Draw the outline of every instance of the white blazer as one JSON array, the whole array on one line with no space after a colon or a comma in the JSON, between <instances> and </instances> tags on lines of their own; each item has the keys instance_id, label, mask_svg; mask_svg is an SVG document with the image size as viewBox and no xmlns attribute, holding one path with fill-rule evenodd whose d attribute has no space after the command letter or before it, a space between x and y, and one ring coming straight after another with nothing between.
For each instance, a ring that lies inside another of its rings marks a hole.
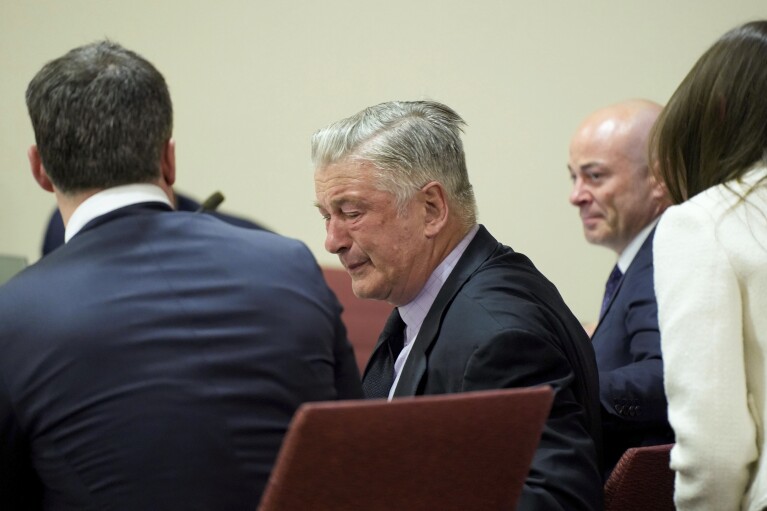
<instances>
[{"instance_id":1,"label":"white blazer","mask_svg":"<svg viewBox=\"0 0 767 511\"><path fill-rule=\"evenodd\" d=\"M657 227L654 246L655 280L664 367L665 387L669 405L669 419L676 436L676 444L671 454L671 468L676 471L675 500L678 510L761 510L767 507L767 457L764 453L767 374L767 205L767 168L755 168L740 181L734 181L708 189L682 204L668 209ZM742 197L759 179L763 180L744 201Z\"/></svg>"}]
</instances>

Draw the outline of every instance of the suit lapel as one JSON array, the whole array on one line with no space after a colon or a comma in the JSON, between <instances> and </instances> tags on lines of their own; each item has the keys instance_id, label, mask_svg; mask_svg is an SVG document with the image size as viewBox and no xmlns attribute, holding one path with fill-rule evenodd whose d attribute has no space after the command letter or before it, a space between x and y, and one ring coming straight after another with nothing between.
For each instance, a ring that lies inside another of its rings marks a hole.
<instances>
[{"instance_id":1,"label":"suit lapel","mask_svg":"<svg viewBox=\"0 0 767 511\"><path fill-rule=\"evenodd\" d=\"M592 334L592 339L601 325L605 322L605 319L609 313L621 290L623 283L632 271L632 270L641 266L647 258L652 258L652 252L653 240L655 229L653 229L643 243L626 272L621 278L616 288L616 289L608 303L604 313L596 328Z\"/></svg>"},{"instance_id":2,"label":"suit lapel","mask_svg":"<svg viewBox=\"0 0 767 511\"><path fill-rule=\"evenodd\" d=\"M477 233L445 282L426 316L412 347L402 371L393 397L413 396L419 394L419 387L427 369L427 354L438 336L444 315L453 299L467 281L498 247L498 241L481 225Z\"/></svg>"}]
</instances>

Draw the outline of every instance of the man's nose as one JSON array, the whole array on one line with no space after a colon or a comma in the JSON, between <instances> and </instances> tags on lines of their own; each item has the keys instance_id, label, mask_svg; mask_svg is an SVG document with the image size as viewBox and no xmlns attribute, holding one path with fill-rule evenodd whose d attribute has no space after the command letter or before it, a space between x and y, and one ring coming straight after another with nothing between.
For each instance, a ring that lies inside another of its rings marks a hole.
<instances>
[{"instance_id":1,"label":"man's nose","mask_svg":"<svg viewBox=\"0 0 767 511\"><path fill-rule=\"evenodd\" d=\"M349 248L351 244L347 229L344 227L343 223L331 217L326 223L326 232L325 249L332 254L337 254Z\"/></svg>"},{"instance_id":2,"label":"man's nose","mask_svg":"<svg viewBox=\"0 0 767 511\"><path fill-rule=\"evenodd\" d=\"M575 206L579 206L585 203L588 199L589 195L580 178L576 178L573 183L573 187L571 192L569 198L570 203Z\"/></svg>"}]
</instances>

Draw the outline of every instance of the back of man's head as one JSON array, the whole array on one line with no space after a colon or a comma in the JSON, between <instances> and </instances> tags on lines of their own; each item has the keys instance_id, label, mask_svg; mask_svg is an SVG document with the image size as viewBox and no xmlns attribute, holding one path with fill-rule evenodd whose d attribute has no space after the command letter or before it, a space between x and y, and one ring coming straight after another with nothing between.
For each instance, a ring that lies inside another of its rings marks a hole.
<instances>
[{"instance_id":1,"label":"back of man's head","mask_svg":"<svg viewBox=\"0 0 767 511\"><path fill-rule=\"evenodd\" d=\"M101 41L73 49L63 56L48 63L37 73L27 88L26 99L42 163L50 180L59 191L68 194L135 183L151 182L159 177L162 151L172 132L172 106L167 86L163 77L153 65L139 55L109 41Z\"/></svg>"}]
</instances>

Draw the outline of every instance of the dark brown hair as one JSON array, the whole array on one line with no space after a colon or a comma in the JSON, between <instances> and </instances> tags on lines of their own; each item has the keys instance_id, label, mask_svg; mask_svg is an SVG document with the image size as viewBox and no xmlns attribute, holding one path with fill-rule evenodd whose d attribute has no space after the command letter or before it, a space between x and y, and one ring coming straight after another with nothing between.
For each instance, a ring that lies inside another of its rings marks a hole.
<instances>
[{"instance_id":1,"label":"dark brown hair","mask_svg":"<svg viewBox=\"0 0 767 511\"><path fill-rule=\"evenodd\" d=\"M653 129L650 146L651 160L657 162L656 171L665 184L674 203L680 203L708 188L740 177L756 164L767 156L767 21L755 21L738 27L726 33L700 58L672 96Z\"/></svg>"},{"instance_id":2,"label":"dark brown hair","mask_svg":"<svg viewBox=\"0 0 767 511\"><path fill-rule=\"evenodd\" d=\"M48 63L38 72L28 86L26 98L38 148L45 169L52 182L64 193L75 193L91 189L102 189L120 185L153 181L160 175L160 164L163 147L170 137L172 129L172 106L166 82L157 69L141 56L111 41L100 41L73 49L63 56Z\"/></svg>"}]
</instances>

